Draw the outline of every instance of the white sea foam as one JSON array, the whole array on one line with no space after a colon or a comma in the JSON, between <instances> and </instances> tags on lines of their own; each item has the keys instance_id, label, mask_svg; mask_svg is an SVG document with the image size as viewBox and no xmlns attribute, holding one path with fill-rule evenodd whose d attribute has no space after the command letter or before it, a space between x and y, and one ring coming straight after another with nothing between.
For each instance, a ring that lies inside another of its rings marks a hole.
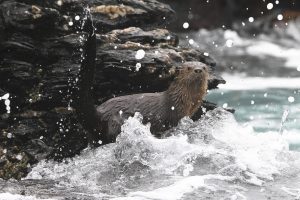
<instances>
[{"instance_id":1,"label":"white sea foam","mask_svg":"<svg viewBox=\"0 0 300 200\"><path fill-rule=\"evenodd\" d=\"M272 56L274 57L286 59L285 66L287 67L291 67L296 69L299 66L300 62L300 56L299 58L300 53L300 49L290 48L283 47L274 43L267 41L256 41L253 45L249 46L246 48L246 52L250 54L251 55L260 56L258 57Z\"/></svg>"},{"instance_id":2,"label":"white sea foam","mask_svg":"<svg viewBox=\"0 0 300 200\"><path fill-rule=\"evenodd\" d=\"M236 47L240 50L235 52L236 54L240 54L256 56L262 58L270 59L267 56L285 59L285 67L297 69L300 64L300 48L295 46L289 46L291 47L281 45L276 43L277 41L267 36L262 35L257 37L254 39L245 38L241 38L235 31L230 30L226 30L224 33L224 40L231 40L235 47ZM295 23L291 22L287 29L286 34L290 36L299 41L300 39L300 29Z\"/></svg>"},{"instance_id":3,"label":"white sea foam","mask_svg":"<svg viewBox=\"0 0 300 200\"><path fill-rule=\"evenodd\" d=\"M300 144L300 131L298 130L289 130L287 131L283 131L282 136L289 144Z\"/></svg>"},{"instance_id":4,"label":"white sea foam","mask_svg":"<svg viewBox=\"0 0 300 200\"><path fill-rule=\"evenodd\" d=\"M43 199L37 198L34 196L28 196L15 194L7 193L0 193L0 200L55 200L53 199Z\"/></svg>"},{"instance_id":5,"label":"white sea foam","mask_svg":"<svg viewBox=\"0 0 300 200\"><path fill-rule=\"evenodd\" d=\"M216 189L215 187L205 183L205 180L213 179L220 180L230 181L234 180L234 177L225 176L217 175L205 175L203 176L192 176L185 178L184 178L169 186L156 189L151 191L145 192L133 192L128 194L129 197L121 198L117 198L114 200L123 200L135 198L138 199L146 199L167 200L175 200L180 199L182 198L184 194L191 192L201 187L202 187L211 191L215 191Z\"/></svg>"},{"instance_id":6,"label":"white sea foam","mask_svg":"<svg viewBox=\"0 0 300 200\"><path fill-rule=\"evenodd\" d=\"M224 183L230 184L232 180L238 180L245 183L261 186L267 181L274 181L274 175L279 175L286 171L290 172L299 170L299 154L288 150L287 134L282 135L272 132L259 134L254 132L251 127L242 127L235 120L233 115L220 109L216 109L207 113L203 118L196 122L186 118L181 121L180 125L169 132L171 136L164 139L157 139L151 134L149 125L143 125L139 115L129 119L122 127L122 132L117 139L116 143L104 146L94 150L87 149L78 156L64 163L48 162L40 162L27 177L27 179L51 179L59 182L60 187L77 187L91 195L95 194L112 195L111 198L124 196L124 192L118 193L118 191L126 191L125 199L179 199L184 195L198 189L222 190ZM218 182L210 183L209 181L218 180L224 182L218 184ZM234 194L230 191L230 195L238 195Z\"/></svg>"},{"instance_id":7,"label":"white sea foam","mask_svg":"<svg viewBox=\"0 0 300 200\"><path fill-rule=\"evenodd\" d=\"M242 74L237 74L233 75L227 74L223 74L222 77L226 80L226 84L222 85L219 85L219 88L223 89L234 90L260 90L270 88L283 88L300 89L300 78L290 78L270 77L251 77L245 76Z\"/></svg>"}]
</instances>

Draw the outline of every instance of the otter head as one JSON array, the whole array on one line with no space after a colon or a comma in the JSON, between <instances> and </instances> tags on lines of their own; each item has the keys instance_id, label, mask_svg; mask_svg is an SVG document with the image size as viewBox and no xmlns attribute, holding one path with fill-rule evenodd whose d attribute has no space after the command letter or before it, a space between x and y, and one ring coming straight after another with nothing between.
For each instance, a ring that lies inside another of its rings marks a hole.
<instances>
[{"instance_id":1,"label":"otter head","mask_svg":"<svg viewBox=\"0 0 300 200\"><path fill-rule=\"evenodd\" d=\"M174 84L180 85L181 87L185 87L191 91L196 92L202 89L206 92L207 88L209 73L209 69L207 65L203 63L199 62L184 62L181 67L176 70L177 72L176 79L175 77Z\"/></svg>"},{"instance_id":2,"label":"otter head","mask_svg":"<svg viewBox=\"0 0 300 200\"><path fill-rule=\"evenodd\" d=\"M180 111L183 116L192 116L195 111L199 108L207 91L209 72L208 66L203 63L199 62L185 62L180 68L176 69L176 76L174 80L171 84L167 92L167 93L171 98L175 105Z\"/></svg>"}]
</instances>

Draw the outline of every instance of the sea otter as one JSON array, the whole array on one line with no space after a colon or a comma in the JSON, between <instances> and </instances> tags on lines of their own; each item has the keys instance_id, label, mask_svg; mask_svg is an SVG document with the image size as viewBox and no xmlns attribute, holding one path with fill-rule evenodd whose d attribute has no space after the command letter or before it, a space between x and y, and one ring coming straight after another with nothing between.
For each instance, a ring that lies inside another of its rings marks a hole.
<instances>
[{"instance_id":1,"label":"sea otter","mask_svg":"<svg viewBox=\"0 0 300 200\"><path fill-rule=\"evenodd\" d=\"M186 116L190 117L198 110L207 91L209 73L206 65L200 62L185 62L180 69L176 70L177 75L167 90L163 92L153 93L145 93L122 96L110 99L99 106L95 107L92 100L91 89L93 81L94 75L96 51L96 40L94 32L89 37L86 43L84 55L78 82L79 86L79 90L76 109L78 115L83 125L89 131L89 142L96 146L100 140L104 144L115 142L116 137L121 131L121 126L128 117L133 115L137 112L141 113L143 117L143 123L151 123L151 132L158 137L164 131L177 125L180 119Z\"/></svg>"}]
</instances>

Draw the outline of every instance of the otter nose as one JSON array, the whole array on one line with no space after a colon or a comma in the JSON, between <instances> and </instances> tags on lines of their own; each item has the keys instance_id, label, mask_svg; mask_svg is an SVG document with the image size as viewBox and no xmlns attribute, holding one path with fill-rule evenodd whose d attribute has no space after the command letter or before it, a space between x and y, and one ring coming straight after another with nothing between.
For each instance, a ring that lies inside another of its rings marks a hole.
<instances>
[{"instance_id":1,"label":"otter nose","mask_svg":"<svg viewBox=\"0 0 300 200\"><path fill-rule=\"evenodd\" d=\"M202 69L195 69L195 71L194 69L195 73L201 73L202 71Z\"/></svg>"}]
</instances>

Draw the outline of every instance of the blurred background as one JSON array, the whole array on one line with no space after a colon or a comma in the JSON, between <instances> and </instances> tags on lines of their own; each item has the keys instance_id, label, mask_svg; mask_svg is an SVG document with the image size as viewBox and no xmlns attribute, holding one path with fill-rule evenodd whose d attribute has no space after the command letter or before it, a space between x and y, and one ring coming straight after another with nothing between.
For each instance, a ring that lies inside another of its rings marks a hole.
<instances>
[{"instance_id":1,"label":"blurred background","mask_svg":"<svg viewBox=\"0 0 300 200\"><path fill-rule=\"evenodd\" d=\"M187 0L183 1L177 0L160 0L170 5L176 12L176 20L170 23L170 27L174 30L178 31L182 31L182 26L180 25L189 20L190 28L192 30L197 30L201 28L212 29L220 27L224 25L229 28L234 26L234 24L240 21L246 20L250 17L258 18L262 19L270 15L275 15L278 13L282 13L285 20L296 19L300 14L300 2L296 0L283 0L279 1L273 0L274 1L268 0ZM269 10L267 6L270 2L274 6Z\"/></svg>"},{"instance_id":2,"label":"blurred background","mask_svg":"<svg viewBox=\"0 0 300 200\"><path fill-rule=\"evenodd\" d=\"M250 127L259 133L273 131L283 133L290 143L290 149L299 150L300 138L300 25L300 1L292 0L275 0L271 1L259 0L188 0L184 1L164 0L176 10L177 18L169 24L169 28L180 34L180 45L204 50L206 54L213 57L218 62L218 70L228 83L219 87L222 90L210 91L208 99L224 107L232 107L236 109L235 117L240 123Z\"/></svg>"}]
</instances>

